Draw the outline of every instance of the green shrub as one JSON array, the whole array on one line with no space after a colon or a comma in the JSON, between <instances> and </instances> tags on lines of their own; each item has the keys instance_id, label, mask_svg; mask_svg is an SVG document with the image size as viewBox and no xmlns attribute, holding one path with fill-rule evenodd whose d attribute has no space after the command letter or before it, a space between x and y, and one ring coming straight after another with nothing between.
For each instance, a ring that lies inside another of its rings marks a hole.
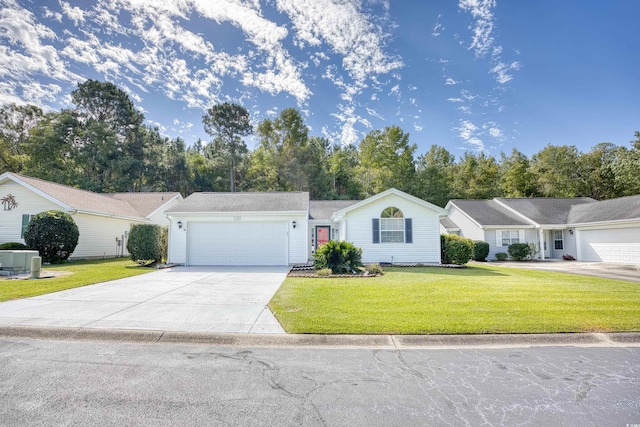
<instances>
[{"instance_id":1,"label":"green shrub","mask_svg":"<svg viewBox=\"0 0 640 427\"><path fill-rule=\"evenodd\" d=\"M474 241L473 260L482 262L485 261L490 251L490 246L488 242L482 241Z\"/></svg>"},{"instance_id":2,"label":"green shrub","mask_svg":"<svg viewBox=\"0 0 640 427\"><path fill-rule=\"evenodd\" d=\"M28 247L39 252L43 262L58 263L68 259L75 249L78 243L79 233L78 227L72 217L67 213L60 211L53 210L39 213L33 216L27 226L24 233L24 239Z\"/></svg>"},{"instance_id":3,"label":"green shrub","mask_svg":"<svg viewBox=\"0 0 640 427\"><path fill-rule=\"evenodd\" d=\"M500 261L504 261L507 260L508 256L508 254L503 252L498 252L500 253L496 253L496 259Z\"/></svg>"},{"instance_id":4,"label":"green shrub","mask_svg":"<svg viewBox=\"0 0 640 427\"><path fill-rule=\"evenodd\" d=\"M508 253L510 257L514 260L519 261L525 260L531 256L531 247L526 243L515 243L508 246Z\"/></svg>"},{"instance_id":5,"label":"green shrub","mask_svg":"<svg viewBox=\"0 0 640 427\"><path fill-rule=\"evenodd\" d=\"M25 245L21 243L17 242L5 242L7 243L0 244L0 250L25 250L29 248Z\"/></svg>"},{"instance_id":6,"label":"green shrub","mask_svg":"<svg viewBox=\"0 0 640 427\"><path fill-rule=\"evenodd\" d=\"M441 261L445 264L452 264L465 265L471 258L473 253L474 245L473 240L456 235L450 234L443 234L441 237Z\"/></svg>"},{"instance_id":7,"label":"green shrub","mask_svg":"<svg viewBox=\"0 0 640 427\"><path fill-rule=\"evenodd\" d=\"M380 265L379 263L374 263L365 266L365 269L368 273L373 275L378 274L383 274L383 269Z\"/></svg>"},{"instance_id":8,"label":"green shrub","mask_svg":"<svg viewBox=\"0 0 640 427\"><path fill-rule=\"evenodd\" d=\"M318 270L326 268L330 268L334 274L349 273L355 273L357 269L363 265L361 261L362 249L355 246L351 243L343 241L339 242L331 240L319 247L313 257L314 267Z\"/></svg>"},{"instance_id":9,"label":"green shrub","mask_svg":"<svg viewBox=\"0 0 640 427\"><path fill-rule=\"evenodd\" d=\"M131 256L132 260L140 264L144 264L163 261L166 257L167 250L166 243L167 228L159 225L151 224L136 224L131 227L127 244L127 249Z\"/></svg>"},{"instance_id":10,"label":"green shrub","mask_svg":"<svg viewBox=\"0 0 640 427\"><path fill-rule=\"evenodd\" d=\"M329 268L325 268L316 271L316 275L320 277L327 277L332 275L333 273L331 269Z\"/></svg>"}]
</instances>

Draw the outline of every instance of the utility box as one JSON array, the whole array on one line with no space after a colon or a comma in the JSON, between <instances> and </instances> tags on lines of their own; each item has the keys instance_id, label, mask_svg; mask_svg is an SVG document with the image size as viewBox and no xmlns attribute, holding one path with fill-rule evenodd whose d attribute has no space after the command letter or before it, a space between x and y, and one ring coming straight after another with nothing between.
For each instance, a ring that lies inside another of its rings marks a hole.
<instances>
[{"instance_id":1,"label":"utility box","mask_svg":"<svg viewBox=\"0 0 640 427\"><path fill-rule=\"evenodd\" d=\"M32 258L39 256L38 251L26 250L0 250L0 273L3 274L8 275L20 273L26 273L30 271Z\"/></svg>"}]
</instances>

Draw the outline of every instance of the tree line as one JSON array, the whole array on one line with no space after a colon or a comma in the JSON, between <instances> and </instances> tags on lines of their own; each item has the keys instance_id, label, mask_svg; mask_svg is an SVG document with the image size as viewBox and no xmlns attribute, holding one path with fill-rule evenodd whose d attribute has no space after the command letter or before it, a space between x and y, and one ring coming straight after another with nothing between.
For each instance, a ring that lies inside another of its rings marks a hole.
<instances>
[{"instance_id":1,"label":"tree line","mask_svg":"<svg viewBox=\"0 0 640 427\"><path fill-rule=\"evenodd\" d=\"M126 93L111 83L88 80L71 92L72 108L46 112L35 106L9 104L0 108L0 171L10 171L97 192L150 191L179 191L185 196L197 191L309 191L312 199L362 199L389 188L394 187L441 206L453 198L482 199L496 197L592 197L599 200L640 193L640 132L635 132L635 138L628 147L605 142L593 146L589 152L581 152L573 145L548 145L530 157L515 149L496 158L490 154L467 152L459 158L441 146L432 145L426 153L416 154L417 145L410 142L409 134L396 125L371 131L356 145L343 146L329 143L326 138L311 135L301 113L293 108L284 109L276 118L261 120L254 129L247 111L239 105L225 103L211 107L203 117L204 130L213 137L209 143L198 140L189 145L180 138L163 137L158 128L145 125L144 118ZM249 151L243 138L253 134L257 139L256 147Z\"/></svg>"}]
</instances>

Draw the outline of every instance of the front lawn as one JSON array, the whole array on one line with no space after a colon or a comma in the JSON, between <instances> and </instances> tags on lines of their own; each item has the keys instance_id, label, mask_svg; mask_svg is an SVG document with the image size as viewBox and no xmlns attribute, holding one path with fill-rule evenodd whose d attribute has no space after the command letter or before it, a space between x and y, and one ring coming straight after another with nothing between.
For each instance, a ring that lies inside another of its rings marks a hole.
<instances>
[{"instance_id":1,"label":"front lawn","mask_svg":"<svg viewBox=\"0 0 640 427\"><path fill-rule=\"evenodd\" d=\"M287 333L367 334L451 334L640 331L640 284L621 281L567 274L519 269L507 269L486 265L474 265L464 269L426 268L388 268L384 276L373 278L287 278L269 305Z\"/></svg>"},{"instance_id":2,"label":"front lawn","mask_svg":"<svg viewBox=\"0 0 640 427\"><path fill-rule=\"evenodd\" d=\"M33 280L0 280L0 301L39 295L111 280L147 273L155 270L148 268L140 267L129 259L115 259L75 261L57 265L42 265L44 271L64 271L69 272L73 274L52 278Z\"/></svg>"}]
</instances>

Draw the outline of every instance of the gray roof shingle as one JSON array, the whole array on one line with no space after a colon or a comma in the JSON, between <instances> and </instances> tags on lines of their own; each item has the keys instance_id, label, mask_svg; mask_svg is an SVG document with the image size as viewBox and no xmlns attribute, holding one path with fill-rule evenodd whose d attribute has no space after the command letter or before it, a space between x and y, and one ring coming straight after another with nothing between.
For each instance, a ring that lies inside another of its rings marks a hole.
<instances>
[{"instance_id":1,"label":"gray roof shingle","mask_svg":"<svg viewBox=\"0 0 640 427\"><path fill-rule=\"evenodd\" d=\"M447 217L443 217L445 218L440 218L440 224L446 229L459 229L460 227L456 224L449 218Z\"/></svg>"},{"instance_id":2,"label":"gray roof shingle","mask_svg":"<svg viewBox=\"0 0 640 427\"><path fill-rule=\"evenodd\" d=\"M493 200L470 200L457 199L449 201L452 203L482 226L528 226L532 224L500 205Z\"/></svg>"},{"instance_id":3,"label":"gray roof shingle","mask_svg":"<svg viewBox=\"0 0 640 427\"><path fill-rule=\"evenodd\" d=\"M496 198L496 199L538 224L566 224L571 208L576 205L596 203L597 201L591 198L585 197L581 198Z\"/></svg>"},{"instance_id":4,"label":"gray roof shingle","mask_svg":"<svg viewBox=\"0 0 640 427\"><path fill-rule=\"evenodd\" d=\"M574 224L634 219L640 220L640 195L631 196L601 201L601 202L578 205L572 207L568 217L568 223Z\"/></svg>"},{"instance_id":5,"label":"gray roof shingle","mask_svg":"<svg viewBox=\"0 0 640 427\"><path fill-rule=\"evenodd\" d=\"M200 192L192 194L166 211L166 213L206 213L229 212L271 212L308 211L309 207L309 192L304 192Z\"/></svg>"},{"instance_id":6,"label":"gray roof shingle","mask_svg":"<svg viewBox=\"0 0 640 427\"><path fill-rule=\"evenodd\" d=\"M321 220L326 220L330 219L333 213L337 211L345 208L359 202L359 200L311 200L309 204L310 219Z\"/></svg>"},{"instance_id":7,"label":"gray roof shingle","mask_svg":"<svg viewBox=\"0 0 640 427\"><path fill-rule=\"evenodd\" d=\"M116 199L126 201L143 216L148 216L170 200L181 193L176 192L130 192L126 193L106 193L103 195Z\"/></svg>"}]
</instances>

